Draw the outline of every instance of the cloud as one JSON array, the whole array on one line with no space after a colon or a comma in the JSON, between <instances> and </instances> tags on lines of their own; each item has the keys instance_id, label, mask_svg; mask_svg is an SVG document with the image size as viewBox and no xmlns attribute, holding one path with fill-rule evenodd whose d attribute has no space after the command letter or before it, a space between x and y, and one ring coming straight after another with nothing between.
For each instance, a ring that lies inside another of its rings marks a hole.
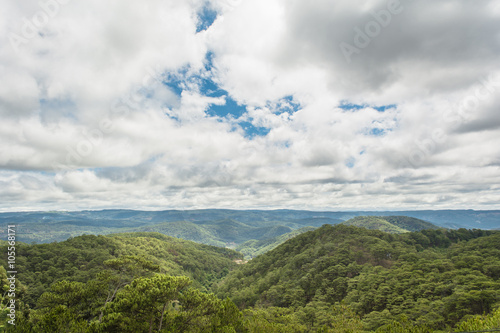
<instances>
[{"instance_id":1,"label":"cloud","mask_svg":"<svg viewBox=\"0 0 500 333\"><path fill-rule=\"evenodd\" d=\"M496 0L486 0L479 6L454 0L366 0L359 2L320 0L314 2L275 0L150 1L146 3L123 1L77 3L48 0L37 3L16 3L3 1L0 17L0 74L6 83L0 87L0 210L127 208L146 209L219 207L233 208L378 209L429 208L489 208L500 199L497 184L500 179L498 141L500 135L498 117L500 40L498 36L500 11Z\"/></svg>"}]
</instances>

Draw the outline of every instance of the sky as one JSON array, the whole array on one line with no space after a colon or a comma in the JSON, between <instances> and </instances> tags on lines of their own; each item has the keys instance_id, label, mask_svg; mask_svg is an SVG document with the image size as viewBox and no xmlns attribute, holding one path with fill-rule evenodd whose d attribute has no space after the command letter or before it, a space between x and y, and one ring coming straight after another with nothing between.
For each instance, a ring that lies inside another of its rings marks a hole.
<instances>
[{"instance_id":1,"label":"sky","mask_svg":"<svg viewBox=\"0 0 500 333\"><path fill-rule=\"evenodd\" d=\"M214 208L255 209L365 210L442 209L500 209L500 0L407 0L148 0L142 1L52 0L30 1L0 0L0 211L109 209L116 208L152 210Z\"/></svg>"}]
</instances>

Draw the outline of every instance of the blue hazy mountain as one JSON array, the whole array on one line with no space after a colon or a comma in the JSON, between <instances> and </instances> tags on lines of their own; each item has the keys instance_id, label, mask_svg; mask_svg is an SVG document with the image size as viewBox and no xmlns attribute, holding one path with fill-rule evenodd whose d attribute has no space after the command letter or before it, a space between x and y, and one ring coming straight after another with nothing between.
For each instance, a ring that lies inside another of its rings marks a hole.
<instances>
[{"instance_id":1,"label":"blue hazy mountain","mask_svg":"<svg viewBox=\"0 0 500 333\"><path fill-rule=\"evenodd\" d=\"M441 227L453 229L463 228L470 229L500 229L500 211L447 210L407 211L362 211L340 212L323 212L299 210L232 210L220 209L143 211L114 209L116 210L84 211L66 212L62 211L40 212L16 212L0 213L0 237L5 238L6 225L11 224L17 225L18 240L28 242L45 242L60 241L83 234L107 234L121 232L146 231L156 231L177 237L215 245L235 246L249 240L259 240L277 237L304 227L319 227L325 224L335 225L359 216L405 216L419 219Z\"/></svg>"}]
</instances>

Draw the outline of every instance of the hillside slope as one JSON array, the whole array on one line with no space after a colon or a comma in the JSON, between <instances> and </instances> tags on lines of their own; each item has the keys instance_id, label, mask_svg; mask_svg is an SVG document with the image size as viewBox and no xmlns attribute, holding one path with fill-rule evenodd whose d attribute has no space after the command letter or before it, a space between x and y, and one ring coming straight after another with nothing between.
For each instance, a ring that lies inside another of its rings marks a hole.
<instances>
[{"instance_id":1,"label":"hillside slope","mask_svg":"<svg viewBox=\"0 0 500 333\"><path fill-rule=\"evenodd\" d=\"M352 226L374 230L379 230L384 232L393 233L401 233L408 232L408 230L399 227L393 224L382 218L373 216L359 216L361 217L356 217L342 223L343 224L348 226Z\"/></svg>"},{"instance_id":2,"label":"hillside slope","mask_svg":"<svg viewBox=\"0 0 500 333\"><path fill-rule=\"evenodd\" d=\"M155 232L174 237L192 241L199 243L217 246L224 246L225 242L220 239L215 232L204 227L188 221L179 221L175 222L169 222L159 223L154 225L137 228L136 231L151 232Z\"/></svg>"},{"instance_id":3,"label":"hillside slope","mask_svg":"<svg viewBox=\"0 0 500 333\"><path fill-rule=\"evenodd\" d=\"M316 227L306 227L296 230L271 238L260 240L255 240L255 239L247 241L242 244L238 245L235 250L244 254L246 259L250 259L267 252L275 248L289 239L290 239L305 232L314 230Z\"/></svg>"},{"instance_id":4,"label":"hillside slope","mask_svg":"<svg viewBox=\"0 0 500 333\"><path fill-rule=\"evenodd\" d=\"M272 309L276 307L291 309L298 313L310 313L312 323L322 320L313 313L341 302L360 316L366 329L373 330L405 315L412 324L425 324L434 329L442 329L453 326L466 315L489 313L500 301L500 233L480 230L427 230L397 234L390 234L375 230L369 230L341 224L336 226L327 225L294 237L272 250L255 258L231 273L214 288L220 297L230 297L241 309L254 306Z\"/></svg>"},{"instance_id":5,"label":"hillside slope","mask_svg":"<svg viewBox=\"0 0 500 333\"><path fill-rule=\"evenodd\" d=\"M341 224L375 230L379 230L390 233L401 233L413 231L419 231L427 229L437 229L440 228L431 223L415 218L404 216L359 216L344 222Z\"/></svg>"},{"instance_id":6,"label":"hillside slope","mask_svg":"<svg viewBox=\"0 0 500 333\"><path fill-rule=\"evenodd\" d=\"M107 269L105 261L126 256L133 256L143 258L152 262L160 267L160 271L172 275L184 275L193 279L198 288L205 290L213 283L227 274L229 270L236 267L234 260L244 257L239 253L229 249L200 244L171 237L156 233L130 233L105 236L86 235L77 237L58 243L28 245L18 243L16 250L16 262L19 267L18 280L27 286L27 295L25 301L32 306L39 297L52 283L63 280L86 282ZM1 257L0 263L6 266L6 258ZM0 248L6 253L6 245Z\"/></svg>"},{"instance_id":7,"label":"hillside slope","mask_svg":"<svg viewBox=\"0 0 500 333\"><path fill-rule=\"evenodd\" d=\"M241 258L241 254L228 249L198 244L155 233L129 233L107 236L81 236L59 243L35 245L17 244L16 327L7 327L7 332L195 332L264 332L268 333L309 332L337 333L341 332L422 333L458 331L496 328L499 312L494 310L500 303L500 232L476 230L431 230L394 234L342 225L326 226L300 234L242 266L233 262ZM0 317L6 319L9 298L0 295ZM7 272L0 266L1 287L8 290ZM200 290L214 290L221 298L205 293ZM195 289L191 289L189 276L194 280Z\"/></svg>"},{"instance_id":8,"label":"hillside slope","mask_svg":"<svg viewBox=\"0 0 500 333\"><path fill-rule=\"evenodd\" d=\"M434 224L417 218L406 216L382 216L381 218L394 225L408 231L419 231L427 229L437 229L441 228Z\"/></svg>"},{"instance_id":9,"label":"hillside slope","mask_svg":"<svg viewBox=\"0 0 500 333\"><path fill-rule=\"evenodd\" d=\"M324 224L337 224L357 216L390 216L399 215L421 219L432 223L440 227L453 228L465 228L496 229L500 228L500 211L448 210L425 211L375 212L362 211L344 212L326 212L287 210L240 210L206 209L200 210L135 211L128 210L79 211L75 212L16 212L0 213L0 239L6 239L5 226L9 224L17 224L17 235L20 241L43 243L58 241L84 234L104 234L137 231L137 228L150 227L160 223L186 221L202 226L217 221L230 220L237 221L254 228L274 226L284 226L296 230L306 226L319 227ZM408 230L404 225L397 225Z\"/></svg>"}]
</instances>

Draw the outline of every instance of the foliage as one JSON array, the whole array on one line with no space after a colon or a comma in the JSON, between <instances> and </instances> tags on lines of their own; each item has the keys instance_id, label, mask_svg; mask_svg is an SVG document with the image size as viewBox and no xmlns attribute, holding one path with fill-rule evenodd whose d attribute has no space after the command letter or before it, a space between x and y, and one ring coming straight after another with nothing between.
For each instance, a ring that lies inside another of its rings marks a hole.
<instances>
[{"instance_id":1,"label":"foliage","mask_svg":"<svg viewBox=\"0 0 500 333\"><path fill-rule=\"evenodd\" d=\"M440 229L436 225L426 221L412 217L404 216L382 216L381 218L394 225L408 231L419 231L427 229Z\"/></svg>"},{"instance_id":2,"label":"foliage","mask_svg":"<svg viewBox=\"0 0 500 333\"><path fill-rule=\"evenodd\" d=\"M500 308L499 308L487 315L476 315L468 318L458 324L456 330L459 331L472 331L483 330L496 329L500 329Z\"/></svg>"},{"instance_id":3,"label":"foliage","mask_svg":"<svg viewBox=\"0 0 500 333\"><path fill-rule=\"evenodd\" d=\"M244 330L241 313L230 300L221 300L212 294L207 294L192 288L188 288L192 281L188 278L183 276L175 277L164 274L157 274L150 277L137 277L118 292L116 298L103 305L103 300L107 290L106 283L99 279L92 280L85 284L77 282L62 281L54 284L49 292L44 293L40 299L36 310L32 311L30 319L17 324L15 331L34 332L129 332L133 333L154 332L235 332ZM105 313L102 317L99 312Z\"/></svg>"},{"instance_id":4,"label":"foliage","mask_svg":"<svg viewBox=\"0 0 500 333\"><path fill-rule=\"evenodd\" d=\"M373 230L363 229L342 225L324 226L314 231L307 232L289 240L275 249L254 259L231 273L213 289L220 297L229 297L242 309L253 307L277 307L293 309L295 314L302 313L312 304L322 304L332 306L342 301L360 317L365 329L374 330L380 327L388 328L403 315L407 321L406 326L428 326L428 330L452 327L465 316L490 312L500 300L500 233L477 230L426 230L395 235Z\"/></svg>"},{"instance_id":5,"label":"foliage","mask_svg":"<svg viewBox=\"0 0 500 333\"><path fill-rule=\"evenodd\" d=\"M250 259L267 252L275 248L289 239L308 231L314 230L314 227L305 227L300 229L289 232L285 234L268 239L256 240L257 239L250 240L236 247L235 250L240 252L244 254L246 259Z\"/></svg>"},{"instance_id":6,"label":"foliage","mask_svg":"<svg viewBox=\"0 0 500 333\"><path fill-rule=\"evenodd\" d=\"M72 238L60 243L40 244L29 245L25 244L17 244L16 262L19 268L18 279L28 287L24 300L29 306L33 307L42 294L53 284L63 280L84 283L106 272L113 275L113 260L124 260L128 257L141 258L135 260L148 260L162 272L172 275L184 275L190 277L195 281L193 285L207 291L211 284L225 276L232 268L237 267L233 260L242 258L241 254L229 249L204 245L178 239L155 233L135 233L133 234L117 234L110 236L97 236L89 235ZM136 276L129 262L129 279ZM7 258L0 258L0 262L5 266ZM6 252L6 248L2 247L2 251Z\"/></svg>"},{"instance_id":7,"label":"foliage","mask_svg":"<svg viewBox=\"0 0 500 333\"><path fill-rule=\"evenodd\" d=\"M358 216L346 221L342 224L370 229L379 230L390 233L403 233L411 231L419 231L427 229L438 229L438 227L428 222L419 219L403 216Z\"/></svg>"},{"instance_id":8,"label":"foliage","mask_svg":"<svg viewBox=\"0 0 500 333\"><path fill-rule=\"evenodd\" d=\"M500 318L500 232L479 230L456 230L434 229L394 234L339 224L335 226L327 225L298 235L243 265L236 265L235 260L243 258L241 254L229 249L198 244L155 233L131 233L106 236L81 236L59 243L33 245L17 244L19 307L16 328L7 326L7 332L251 332L337 332L414 333L497 329ZM7 286L5 269L0 268L0 286L5 293ZM4 306L7 299L1 298L0 303ZM7 314L2 307L0 315Z\"/></svg>"}]
</instances>

